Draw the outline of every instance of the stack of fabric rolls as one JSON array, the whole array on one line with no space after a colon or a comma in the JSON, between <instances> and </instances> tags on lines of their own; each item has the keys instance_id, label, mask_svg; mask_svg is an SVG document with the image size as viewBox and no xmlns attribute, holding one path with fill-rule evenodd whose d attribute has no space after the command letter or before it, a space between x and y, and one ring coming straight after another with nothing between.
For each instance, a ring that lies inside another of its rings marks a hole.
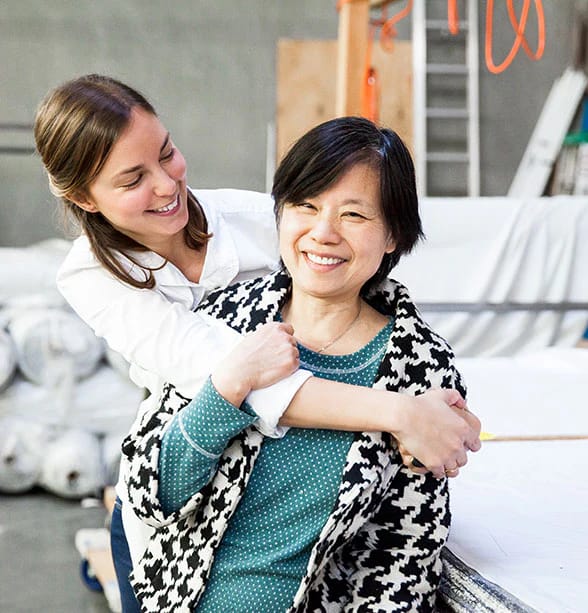
<instances>
[{"instance_id":1,"label":"stack of fabric rolls","mask_svg":"<svg viewBox=\"0 0 588 613\"><path fill-rule=\"evenodd\" d=\"M23 248L0 248L0 493L25 493L37 485L61 497L78 498L98 493L100 489L116 480L121 443L133 420L143 392L128 379L124 360L105 349L104 345L82 321L68 308L55 287L56 272L69 248L69 241L52 240Z\"/></svg>"}]
</instances>

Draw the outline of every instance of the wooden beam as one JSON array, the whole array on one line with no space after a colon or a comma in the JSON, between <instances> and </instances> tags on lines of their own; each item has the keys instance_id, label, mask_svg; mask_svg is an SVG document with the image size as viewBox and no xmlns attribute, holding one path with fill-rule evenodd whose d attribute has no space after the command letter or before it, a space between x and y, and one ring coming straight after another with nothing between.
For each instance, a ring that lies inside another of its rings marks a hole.
<instances>
[{"instance_id":1,"label":"wooden beam","mask_svg":"<svg viewBox=\"0 0 588 613\"><path fill-rule=\"evenodd\" d=\"M336 73L338 46L337 40L303 40L279 39L277 50L277 88L276 129L277 163L293 143L308 130L322 122L335 117ZM403 139L411 151L413 142L412 61L412 47L409 41L396 41L393 54L384 51L378 43L373 46L373 63L378 73L382 101L379 122L381 126L394 129Z\"/></svg>"},{"instance_id":2,"label":"wooden beam","mask_svg":"<svg viewBox=\"0 0 588 613\"><path fill-rule=\"evenodd\" d=\"M361 114L361 95L364 76L366 55L368 46L369 14L369 0L353 0L342 4L339 15L337 75L335 110L337 116L356 115Z\"/></svg>"}]
</instances>

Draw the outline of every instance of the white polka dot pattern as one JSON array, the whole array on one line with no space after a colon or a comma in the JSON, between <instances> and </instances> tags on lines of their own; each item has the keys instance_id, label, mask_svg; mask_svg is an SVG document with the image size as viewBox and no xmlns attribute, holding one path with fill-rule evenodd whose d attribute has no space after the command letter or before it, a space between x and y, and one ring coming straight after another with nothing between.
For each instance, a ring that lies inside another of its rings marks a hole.
<instances>
[{"instance_id":1,"label":"white polka dot pattern","mask_svg":"<svg viewBox=\"0 0 588 613\"><path fill-rule=\"evenodd\" d=\"M160 476L159 483L159 496L164 512L168 514L180 508L194 493L199 491L210 479L215 472L218 459L233 437L255 421L256 417L232 405L220 396L209 378L199 394L183 409L177 414L163 437L159 465Z\"/></svg>"},{"instance_id":2,"label":"white polka dot pattern","mask_svg":"<svg viewBox=\"0 0 588 613\"><path fill-rule=\"evenodd\" d=\"M277 613L289 607L304 574L313 547L335 504L347 453L354 437L353 433L310 429L291 429L283 439L265 439L246 491L230 523L217 552L205 592L196 610L200 613L214 613L231 610L236 612ZM300 355L305 368L322 377L367 386L372 384L392 327L391 323L360 351L345 356L330 356L316 353L300 346Z\"/></svg>"}]
</instances>

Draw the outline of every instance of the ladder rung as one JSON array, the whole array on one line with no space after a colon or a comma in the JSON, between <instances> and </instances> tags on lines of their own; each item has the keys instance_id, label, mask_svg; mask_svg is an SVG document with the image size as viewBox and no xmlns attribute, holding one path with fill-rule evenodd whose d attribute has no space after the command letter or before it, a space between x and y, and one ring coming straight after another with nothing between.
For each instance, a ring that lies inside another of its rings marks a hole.
<instances>
[{"instance_id":1,"label":"ladder rung","mask_svg":"<svg viewBox=\"0 0 588 613\"><path fill-rule=\"evenodd\" d=\"M463 64L427 64L426 67L427 73L432 74L467 74L468 70L467 65Z\"/></svg>"},{"instance_id":2,"label":"ladder rung","mask_svg":"<svg viewBox=\"0 0 588 613\"><path fill-rule=\"evenodd\" d=\"M432 107L426 109L426 115L428 118L441 119L467 119L469 115L467 109L455 108L448 108Z\"/></svg>"},{"instance_id":3,"label":"ladder rung","mask_svg":"<svg viewBox=\"0 0 588 613\"><path fill-rule=\"evenodd\" d=\"M448 21L440 19L441 20L432 19L430 20L426 20L425 24L427 29L438 30L449 30ZM468 21L459 21L458 26L460 31L468 31Z\"/></svg>"},{"instance_id":4,"label":"ladder rung","mask_svg":"<svg viewBox=\"0 0 588 613\"><path fill-rule=\"evenodd\" d=\"M446 162L469 163L469 156L467 153L453 152L428 152L426 155L426 160L429 162Z\"/></svg>"}]
</instances>

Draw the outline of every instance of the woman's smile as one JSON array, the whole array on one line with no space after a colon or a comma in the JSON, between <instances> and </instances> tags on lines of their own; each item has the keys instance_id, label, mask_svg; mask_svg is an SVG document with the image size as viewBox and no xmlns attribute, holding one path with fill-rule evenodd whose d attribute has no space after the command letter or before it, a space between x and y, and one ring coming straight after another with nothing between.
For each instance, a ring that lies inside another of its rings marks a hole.
<instances>
[{"instance_id":1,"label":"woman's smile","mask_svg":"<svg viewBox=\"0 0 588 613\"><path fill-rule=\"evenodd\" d=\"M321 255L308 251L307 252L303 252L306 256L307 260L311 263L319 266L320 267L333 267L338 265L346 261L346 259L333 256Z\"/></svg>"},{"instance_id":2,"label":"woman's smile","mask_svg":"<svg viewBox=\"0 0 588 613\"><path fill-rule=\"evenodd\" d=\"M173 202L162 207L155 209L151 209L146 212L162 216L170 216L174 214L179 210L180 204L179 194Z\"/></svg>"}]
</instances>

